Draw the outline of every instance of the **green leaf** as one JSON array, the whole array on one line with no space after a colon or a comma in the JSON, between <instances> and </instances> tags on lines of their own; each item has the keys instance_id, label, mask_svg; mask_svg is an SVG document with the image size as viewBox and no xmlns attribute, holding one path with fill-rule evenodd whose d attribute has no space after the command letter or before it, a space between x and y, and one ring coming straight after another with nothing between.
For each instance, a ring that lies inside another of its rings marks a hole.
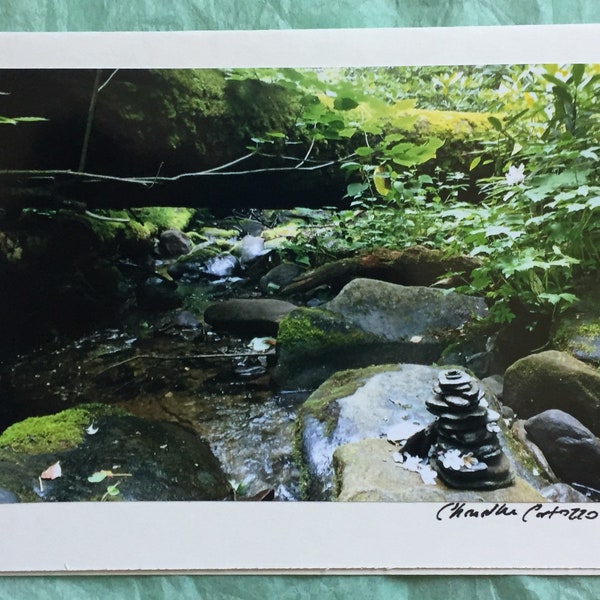
<instances>
[{"instance_id":1,"label":"green leaf","mask_svg":"<svg viewBox=\"0 0 600 600\"><path fill-rule=\"evenodd\" d=\"M586 206L592 210L600 206L600 196L596 196L587 200L586 205Z\"/></svg>"},{"instance_id":2,"label":"green leaf","mask_svg":"<svg viewBox=\"0 0 600 600\"><path fill-rule=\"evenodd\" d=\"M566 90L568 90L568 86L566 82L550 74L546 73L542 75L546 80L554 84L560 88Z\"/></svg>"},{"instance_id":3,"label":"green leaf","mask_svg":"<svg viewBox=\"0 0 600 600\"><path fill-rule=\"evenodd\" d=\"M519 153L523 148L524 147L520 144L516 142L515 143L511 152L511 156L513 156Z\"/></svg>"},{"instance_id":4,"label":"green leaf","mask_svg":"<svg viewBox=\"0 0 600 600\"><path fill-rule=\"evenodd\" d=\"M570 79L575 86L578 87L582 80L585 73L585 64L574 64L572 67L572 74Z\"/></svg>"},{"instance_id":5,"label":"green leaf","mask_svg":"<svg viewBox=\"0 0 600 600\"><path fill-rule=\"evenodd\" d=\"M494 129L500 132L503 132L504 130L502 123L498 118L493 116L488 116L488 120Z\"/></svg>"},{"instance_id":6,"label":"green leaf","mask_svg":"<svg viewBox=\"0 0 600 600\"><path fill-rule=\"evenodd\" d=\"M568 304L572 304L578 300L578 298L576 295L569 293L562 293L558 294L552 293L542 293L538 295L542 299L547 300L550 304L555 305L562 301Z\"/></svg>"},{"instance_id":7,"label":"green leaf","mask_svg":"<svg viewBox=\"0 0 600 600\"><path fill-rule=\"evenodd\" d=\"M383 131L380 127L374 124L365 124L361 125L362 132L373 135L380 135L384 132Z\"/></svg>"},{"instance_id":8,"label":"green leaf","mask_svg":"<svg viewBox=\"0 0 600 600\"><path fill-rule=\"evenodd\" d=\"M372 148L364 146L356 148L354 152L359 156L370 156L374 152L373 148Z\"/></svg>"},{"instance_id":9,"label":"green leaf","mask_svg":"<svg viewBox=\"0 0 600 600\"><path fill-rule=\"evenodd\" d=\"M471 171L477 167L480 163L482 159L481 156L477 156L470 162L469 167L469 171Z\"/></svg>"},{"instance_id":10,"label":"green leaf","mask_svg":"<svg viewBox=\"0 0 600 600\"><path fill-rule=\"evenodd\" d=\"M390 143L397 142L401 140L406 139L405 138L404 134L398 133L392 133L394 134L389 134L385 136L383 142L385 145L389 145Z\"/></svg>"},{"instance_id":11,"label":"green leaf","mask_svg":"<svg viewBox=\"0 0 600 600\"><path fill-rule=\"evenodd\" d=\"M354 197L360 196L364 190L365 191L369 187L367 183L352 183L347 186L347 196Z\"/></svg>"},{"instance_id":12,"label":"green leaf","mask_svg":"<svg viewBox=\"0 0 600 600\"><path fill-rule=\"evenodd\" d=\"M97 472L96 472L87 478L89 482L96 483L102 482L105 478L113 476L111 471L103 470Z\"/></svg>"},{"instance_id":13,"label":"green leaf","mask_svg":"<svg viewBox=\"0 0 600 600\"><path fill-rule=\"evenodd\" d=\"M15 125L20 122L34 122L47 121L47 118L35 117L16 117L12 118L8 117L0 116L0 124L11 124Z\"/></svg>"},{"instance_id":14,"label":"green leaf","mask_svg":"<svg viewBox=\"0 0 600 600\"><path fill-rule=\"evenodd\" d=\"M286 136L285 134L281 132L277 132L273 131L274 132L267 132L266 135L276 138L286 138Z\"/></svg>"},{"instance_id":15,"label":"green leaf","mask_svg":"<svg viewBox=\"0 0 600 600\"><path fill-rule=\"evenodd\" d=\"M107 486L107 494L111 496L116 496L120 494L120 492L118 488L118 481L116 484Z\"/></svg>"},{"instance_id":16,"label":"green leaf","mask_svg":"<svg viewBox=\"0 0 600 600\"><path fill-rule=\"evenodd\" d=\"M354 109L358 106L358 102L351 98L347 97L336 97L334 101L334 108L338 110L346 111Z\"/></svg>"},{"instance_id":17,"label":"green leaf","mask_svg":"<svg viewBox=\"0 0 600 600\"><path fill-rule=\"evenodd\" d=\"M349 138L353 136L357 131L357 127L350 127L342 129L338 132L341 137Z\"/></svg>"}]
</instances>

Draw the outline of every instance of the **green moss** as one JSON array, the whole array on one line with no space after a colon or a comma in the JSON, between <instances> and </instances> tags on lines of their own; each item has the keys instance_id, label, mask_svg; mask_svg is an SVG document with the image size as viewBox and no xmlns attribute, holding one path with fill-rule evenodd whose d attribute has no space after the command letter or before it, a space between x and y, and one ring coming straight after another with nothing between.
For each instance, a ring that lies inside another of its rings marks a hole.
<instances>
[{"instance_id":1,"label":"green moss","mask_svg":"<svg viewBox=\"0 0 600 600\"><path fill-rule=\"evenodd\" d=\"M298 470L299 474L300 500L309 500L309 492L311 480L310 470L305 460L303 449L303 428L302 423L303 419L297 419L295 425L292 449L292 459Z\"/></svg>"},{"instance_id":2,"label":"green moss","mask_svg":"<svg viewBox=\"0 0 600 600\"><path fill-rule=\"evenodd\" d=\"M238 238L239 232L235 229L224 229L216 227L204 227L200 230L200 234L206 237L225 238L225 239Z\"/></svg>"},{"instance_id":3,"label":"green moss","mask_svg":"<svg viewBox=\"0 0 600 600\"><path fill-rule=\"evenodd\" d=\"M594 354L597 350L592 341L600 339L600 322L594 321L578 321L574 319L565 319L558 327L552 338L552 344L555 349L571 353Z\"/></svg>"},{"instance_id":4,"label":"green moss","mask_svg":"<svg viewBox=\"0 0 600 600\"><path fill-rule=\"evenodd\" d=\"M282 320L279 326L277 340L279 348L293 353L299 351L304 354L316 351L320 352L336 348L343 348L349 345L373 343L377 341L377 337L361 329L352 326L336 313L322 309L300 308L293 311Z\"/></svg>"},{"instance_id":5,"label":"green moss","mask_svg":"<svg viewBox=\"0 0 600 600\"><path fill-rule=\"evenodd\" d=\"M139 209L135 209L131 212L135 214L139 222L143 223L145 227L153 229L154 233L161 230L171 229L184 230L194 214L194 209L182 207L146 207Z\"/></svg>"},{"instance_id":6,"label":"green moss","mask_svg":"<svg viewBox=\"0 0 600 600\"><path fill-rule=\"evenodd\" d=\"M94 419L107 414L126 414L121 409L101 404L89 404L73 408L51 415L39 417L31 417L8 427L0 436L0 448L7 448L17 452L29 454L39 454L59 451L74 447L83 441L85 428L91 424Z\"/></svg>"},{"instance_id":7,"label":"green moss","mask_svg":"<svg viewBox=\"0 0 600 600\"><path fill-rule=\"evenodd\" d=\"M236 80L228 78L224 72L214 69L160 69L131 72L115 77L102 93L96 117L97 129L113 130L115 121L120 124L120 132L125 144L135 149L152 149L152 157L158 165L164 158L166 172L174 163L186 169L185 163L200 169L227 162L244 150L252 136L259 136L268 131L286 131L293 126L300 111L300 98L297 92L255 80Z\"/></svg>"},{"instance_id":8,"label":"green moss","mask_svg":"<svg viewBox=\"0 0 600 600\"><path fill-rule=\"evenodd\" d=\"M541 479L548 484L552 483L546 475L543 469L541 469L532 453L528 450L526 446L513 436L511 432L502 423L501 426L504 434L503 441L507 449L518 463L523 466L526 471L533 476ZM537 472L540 475L532 475Z\"/></svg>"},{"instance_id":9,"label":"green moss","mask_svg":"<svg viewBox=\"0 0 600 600\"><path fill-rule=\"evenodd\" d=\"M492 127L488 119L490 115L486 113L428 110L420 109L412 109L401 114L417 117L413 130L419 134L425 136L434 135L448 141L457 140L464 140L469 137L490 131Z\"/></svg>"}]
</instances>

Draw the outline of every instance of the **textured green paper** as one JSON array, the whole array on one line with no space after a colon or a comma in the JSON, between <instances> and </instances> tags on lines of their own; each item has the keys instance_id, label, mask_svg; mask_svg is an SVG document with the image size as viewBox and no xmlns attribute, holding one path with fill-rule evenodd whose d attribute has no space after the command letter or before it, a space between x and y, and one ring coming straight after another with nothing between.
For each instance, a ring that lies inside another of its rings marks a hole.
<instances>
[{"instance_id":1,"label":"textured green paper","mask_svg":"<svg viewBox=\"0 0 600 600\"><path fill-rule=\"evenodd\" d=\"M600 22L600 2L596 0L341 0L325 2L321 0L175 0L168 2L150 0L0 0L0 31L151 31L253 29L455 26L584 23ZM600 580L595 577L509 576L405 577L378 576L176 576L9 577L0 580L0 600L72 598L132 599L170 599L193 598L216 600L276 598L282 600L305 598L371 599L376 600L392 598L400 600L463 598L519 598L551 600L600 597ZM257 541L257 553L261 543L286 543L273 530ZM35 540L24 537L14 543L35 545Z\"/></svg>"},{"instance_id":2,"label":"textured green paper","mask_svg":"<svg viewBox=\"0 0 600 600\"><path fill-rule=\"evenodd\" d=\"M334 1L312 0L174 0L170 2L154 0L0 0L0 30L7 31L148 31L256 29L454 26L587 23L600 21L600 4L595 0L340 0Z\"/></svg>"}]
</instances>

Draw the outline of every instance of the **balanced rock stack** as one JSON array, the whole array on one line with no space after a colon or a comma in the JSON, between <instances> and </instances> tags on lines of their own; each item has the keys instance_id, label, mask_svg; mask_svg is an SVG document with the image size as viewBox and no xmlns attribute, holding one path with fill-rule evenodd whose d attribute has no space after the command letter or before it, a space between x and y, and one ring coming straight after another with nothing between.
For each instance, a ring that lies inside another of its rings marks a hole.
<instances>
[{"instance_id":1,"label":"balanced rock stack","mask_svg":"<svg viewBox=\"0 0 600 600\"><path fill-rule=\"evenodd\" d=\"M513 480L510 464L501 447L496 433L499 429L496 423L499 418L498 413L487 408L487 402L484 398L484 393L476 381L465 372L458 370L447 370L439 374L438 384L433 387L434 397L426 402L427 409L438 418L433 425L433 437L435 441L430 452L430 464L449 487L464 489L489 490L509 486Z\"/></svg>"}]
</instances>

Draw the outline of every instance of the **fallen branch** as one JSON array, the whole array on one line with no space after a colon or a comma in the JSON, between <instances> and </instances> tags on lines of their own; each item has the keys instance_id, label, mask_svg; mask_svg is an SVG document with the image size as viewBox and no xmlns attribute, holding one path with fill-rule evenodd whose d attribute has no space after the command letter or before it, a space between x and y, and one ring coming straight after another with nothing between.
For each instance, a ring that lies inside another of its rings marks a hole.
<instances>
[{"instance_id":1,"label":"fallen branch","mask_svg":"<svg viewBox=\"0 0 600 600\"><path fill-rule=\"evenodd\" d=\"M185 360L208 359L234 358L249 357L257 357L273 355L274 351L267 352L239 353L221 353L203 354L181 355L138 354L118 362L110 365L94 375L98 377L108 371L133 361L140 359L176 361Z\"/></svg>"},{"instance_id":2,"label":"fallen branch","mask_svg":"<svg viewBox=\"0 0 600 600\"><path fill-rule=\"evenodd\" d=\"M46 178L53 179L60 176L67 176L92 182L97 181L107 181L136 184L149 187L159 182L174 182L186 178L213 176L234 176L249 175L258 173L314 171L334 165L352 158L353 155L322 162L308 166L301 166L307 162L308 153L304 159L294 159L299 163L294 166L274 167L269 167L241 170L227 171L226 168L242 162L254 156L264 156L260 153L252 152L228 163L206 170L194 172L187 172L172 176L124 177L64 169L31 170L27 169L0 169L0 176L26 176L32 178ZM293 157L284 157L291 160Z\"/></svg>"}]
</instances>

